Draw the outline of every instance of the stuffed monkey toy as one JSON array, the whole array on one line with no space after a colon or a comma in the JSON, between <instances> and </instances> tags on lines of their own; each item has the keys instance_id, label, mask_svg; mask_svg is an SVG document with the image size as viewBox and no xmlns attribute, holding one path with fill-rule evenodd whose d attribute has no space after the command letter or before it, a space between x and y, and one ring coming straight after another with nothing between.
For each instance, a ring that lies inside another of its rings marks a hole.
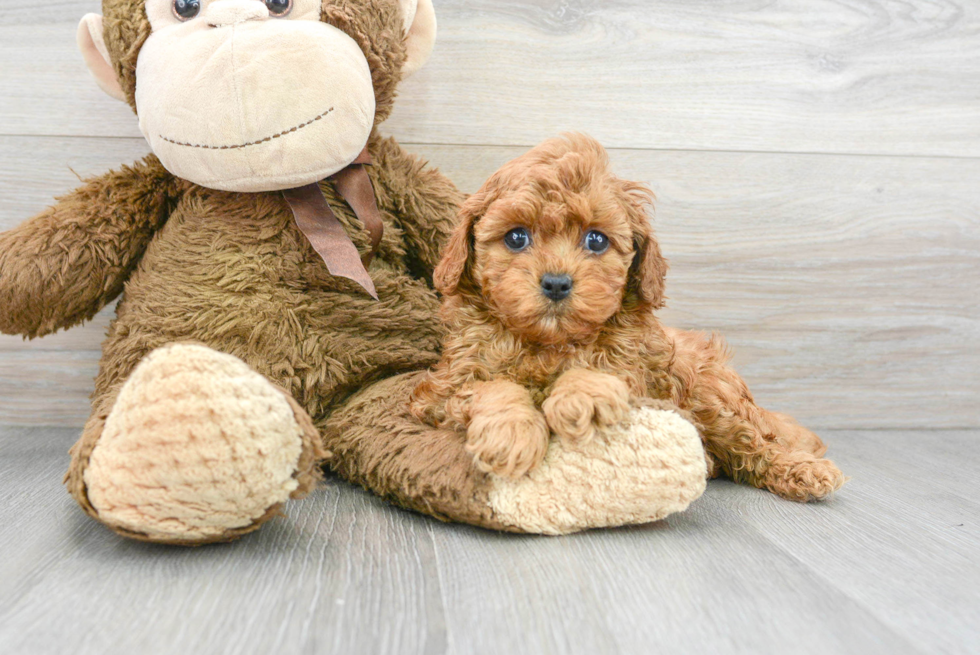
<instances>
[{"instance_id":1,"label":"stuffed monkey toy","mask_svg":"<svg viewBox=\"0 0 980 655\"><path fill-rule=\"evenodd\" d=\"M704 490L705 455L696 428L668 405L642 406L587 447L571 452L554 443L540 467L518 480L497 477L476 467L459 434L417 423L406 408L420 372L439 361L442 333L431 275L463 199L452 183L376 131L392 110L398 81L422 66L433 46L436 19L429 0L103 0L103 17L88 14L79 26L78 43L91 72L105 92L131 105L153 153L138 163L87 181L55 205L0 237L0 331L35 338L81 323L120 297L104 346L89 419L73 449L65 484L85 512L121 535L147 541L190 545L230 540L260 527L287 501L311 491L326 467L398 504L444 519L517 532L557 533L654 520L684 508Z\"/></svg>"}]
</instances>

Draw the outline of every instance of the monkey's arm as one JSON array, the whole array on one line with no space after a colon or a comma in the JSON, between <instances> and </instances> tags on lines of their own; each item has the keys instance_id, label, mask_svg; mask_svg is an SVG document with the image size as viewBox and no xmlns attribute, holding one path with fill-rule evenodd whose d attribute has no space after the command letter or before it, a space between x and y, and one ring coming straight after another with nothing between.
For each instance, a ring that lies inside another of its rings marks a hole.
<instances>
[{"instance_id":1,"label":"monkey's arm","mask_svg":"<svg viewBox=\"0 0 980 655\"><path fill-rule=\"evenodd\" d=\"M71 193L58 199L58 203L12 230L0 234L0 332L37 337L77 324L92 317L119 294L155 232L165 222L186 184L167 172L152 154L141 162L90 180Z\"/></svg>"},{"instance_id":2,"label":"monkey's arm","mask_svg":"<svg viewBox=\"0 0 980 655\"><path fill-rule=\"evenodd\" d=\"M409 267L413 274L431 282L432 272L439 260L441 249L456 223L458 208L465 197L449 179L417 157L406 152L391 138L379 140L374 150L377 170L384 175L382 182L384 189L379 191L378 198L381 205L395 216L410 248Z\"/></svg>"}]
</instances>

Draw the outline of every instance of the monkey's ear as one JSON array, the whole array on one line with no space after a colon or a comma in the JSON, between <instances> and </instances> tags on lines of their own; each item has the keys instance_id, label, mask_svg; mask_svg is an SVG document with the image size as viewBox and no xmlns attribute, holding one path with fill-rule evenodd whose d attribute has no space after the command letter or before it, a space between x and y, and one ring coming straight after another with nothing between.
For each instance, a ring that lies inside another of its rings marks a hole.
<instances>
[{"instance_id":1,"label":"monkey's ear","mask_svg":"<svg viewBox=\"0 0 980 655\"><path fill-rule=\"evenodd\" d=\"M77 32L77 43L88 67L101 89L114 98L126 102L126 96L119 82L111 63L110 57L104 40L102 15L90 13L84 16L79 25Z\"/></svg>"},{"instance_id":2,"label":"monkey's ear","mask_svg":"<svg viewBox=\"0 0 980 655\"><path fill-rule=\"evenodd\" d=\"M405 17L405 32L407 56L406 62L403 68L403 77L408 77L417 71L426 63L430 56L435 42L437 27L436 17L431 0L399 0Z\"/></svg>"},{"instance_id":3,"label":"monkey's ear","mask_svg":"<svg viewBox=\"0 0 980 655\"><path fill-rule=\"evenodd\" d=\"M436 289L445 296L452 296L459 292L460 286L468 282L470 261L473 254L473 228L477 218L485 212L487 204L487 193L479 192L467 199L462 205L459 211L459 222L443 249L441 258L433 273L433 282Z\"/></svg>"}]
</instances>

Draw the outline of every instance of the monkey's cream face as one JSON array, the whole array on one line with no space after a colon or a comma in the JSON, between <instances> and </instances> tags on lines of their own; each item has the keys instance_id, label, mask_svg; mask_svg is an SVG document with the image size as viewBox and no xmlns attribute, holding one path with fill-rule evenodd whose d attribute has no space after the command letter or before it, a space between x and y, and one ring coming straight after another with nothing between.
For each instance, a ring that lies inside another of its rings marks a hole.
<instances>
[{"instance_id":1,"label":"monkey's cream face","mask_svg":"<svg viewBox=\"0 0 980 655\"><path fill-rule=\"evenodd\" d=\"M231 191L256 192L297 187L323 179L350 164L365 146L375 121L375 99L369 63L355 41L340 29L320 21L320 0L147 0L146 9L153 31L144 44L137 62L136 104L141 129L155 154L172 174L205 187Z\"/></svg>"}]
</instances>

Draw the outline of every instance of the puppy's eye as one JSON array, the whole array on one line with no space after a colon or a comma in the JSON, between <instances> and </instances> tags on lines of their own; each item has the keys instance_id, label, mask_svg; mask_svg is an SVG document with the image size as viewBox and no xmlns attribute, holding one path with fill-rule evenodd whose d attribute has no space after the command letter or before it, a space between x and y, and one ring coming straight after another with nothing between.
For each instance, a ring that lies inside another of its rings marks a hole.
<instances>
[{"instance_id":1,"label":"puppy's eye","mask_svg":"<svg viewBox=\"0 0 980 655\"><path fill-rule=\"evenodd\" d=\"M504 238L505 245L512 251L517 252L524 250L531 244L530 236L525 228L514 228L507 233Z\"/></svg>"},{"instance_id":2,"label":"puppy's eye","mask_svg":"<svg viewBox=\"0 0 980 655\"><path fill-rule=\"evenodd\" d=\"M201 4L200 0L173 0L172 8L174 14L179 20L184 21L190 20L198 15L201 9Z\"/></svg>"},{"instance_id":3,"label":"puppy's eye","mask_svg":"<svg viewBox=\"0 0 980 655\"><path fill-rule=\"evenodd\" d=\"M596 254L601 254L608 250L610 244L607 236L601 232L594 230L587 232L584 241L584 247L589 251Z\"/></svg>"}]
</instances>

